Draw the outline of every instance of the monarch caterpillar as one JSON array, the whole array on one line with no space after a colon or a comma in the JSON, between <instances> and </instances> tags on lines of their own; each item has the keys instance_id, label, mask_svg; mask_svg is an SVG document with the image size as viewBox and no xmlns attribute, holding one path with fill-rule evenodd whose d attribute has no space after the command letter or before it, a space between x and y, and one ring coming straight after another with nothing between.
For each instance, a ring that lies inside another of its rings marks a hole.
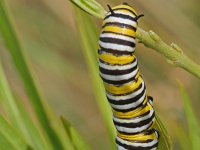
<instances>
[{"instance_id":1,"label":"monarch caterpillar","mask_svg":"<svg viewBox=\"0 0 200 150\"><path fill-rule=\"evenodd\" d=\"M158 145L158 140L159 136L157 131L153 128L155 120L155 113L153 107L153 98L147 95L145 83L141 76L139 71L137 59L134 54L136 41L135 40L138 19L144 15L137 15L136 11L126 3L122 4L112 8L108 4L109 10L104 19L100 36L99 43L98 55L99 61L99 67L100 75L104 83L107 98L112 108L113 112L113 122L117 131L116 143L118 150L156 150Z\"/></svg>"}]
</instances>

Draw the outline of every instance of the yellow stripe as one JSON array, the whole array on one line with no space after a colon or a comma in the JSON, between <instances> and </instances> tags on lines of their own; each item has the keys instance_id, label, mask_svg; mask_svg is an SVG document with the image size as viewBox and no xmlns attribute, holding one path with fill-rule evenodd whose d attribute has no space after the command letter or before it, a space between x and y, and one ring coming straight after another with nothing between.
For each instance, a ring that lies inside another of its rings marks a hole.
<instances>
[{"instance_id":1,"label":"yellow stripe","mask_svg":"<svg viewBox=\"0 0 200 150\"><path fill-rule=\"evenodd\" d=\"M113 9L123 8L128 9L132 11L137 15L136 11L131 7L127 5L119 5L112 8Z\"/></svg>"},{"instance_id":2,"label":"yellow stripe","mask_svg":"<svg viewBox=\"0 0 200 150\"><path fill-rule=\"evenodd\" d=\"M140 76L139 70L135 78L137 80Z\"/></svg>"},{"instance_id":3,"label":"yellow stripe","mask_svg":"<svg viewBox=\"0 0 200 150\"><path fill-rule=\"evenodd\" d=\"M122 65L130 63L133 61L134 61L135 57L133 56L122 56L118 57L110 54L101 54L100 56L99 54L99 59L100 59L105 62L113 65L119 64L117 65Z\"/></svg>"},{"instance_id":4,"label":"yellow stripe","mask_svg":"<svg viewBox=\"0 0 200 150\"><path fill-rule=\"evenodd\" d=\"M112 26L107 26L102 29L102 32L105 31L115 32L116 33L130 36L135 37L136 36L136 32L130 29L118 27L116 26L114 26L110 25Z\"/></svg>"},{"instance_id":5,"label":"yellow stripe","mask_svg":"<svg viewBox=\"0 0 200 150\"><path fill-rule=\"evenodd\" d=\"M104 83L104 84L106 91L112 94L118 94L116 95L121 94L125 94L133 91L139 87L142 82L143 81L141 77L140 76L136 82L132 82L128 84L123 85L119 87L117 87L113 85Z\"/></svg>"},{"instance_id":6,"label":"yellow stripe","mask_svg":"<svg viewBox=\"0 0 200 150\"><path fill-rule=\"evenodd\" d=\"M119 137L124 140L137 141L143 141L157 139L157 137L155 133L153 133L149 135L144 135L141 133L142 134L132 135L124 135L118 132L117 134L118 136Z\"/></svg>"},{"instance_id":7,"label":"yellow stripe","mask_svg":"<svg viewBox=\"0 0 200 150\"><path fill-rule=\"evenodd\" d=\"M146 96L144 103L143 101L143 105L146 105L146 107L142 108L141 107L136 109L136 110L131 111L126 113L120 112L113 110L113 112L114 116L118 118L122 118L126 119L133 118L137 117L151 110L152 109L153 109L151 105L148 103L147 102L147 98Z\"/></svg>"}]
</instances>

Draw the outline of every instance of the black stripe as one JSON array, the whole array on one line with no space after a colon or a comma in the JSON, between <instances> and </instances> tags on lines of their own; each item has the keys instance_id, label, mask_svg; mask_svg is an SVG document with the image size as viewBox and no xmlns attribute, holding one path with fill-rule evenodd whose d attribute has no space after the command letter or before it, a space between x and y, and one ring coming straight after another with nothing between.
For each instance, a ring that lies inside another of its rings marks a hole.
<instances>
[{"instance_id":1,"label":"black stripe","mask_svg":"<svg viewBox=\"0 0 200 150\"><path fill-rule=\"evenodd\" d=\"M117 126L129 128L134 128L141 127L150 123L153 122L154 116L155 118L155 114L154 111L151 117L150 115L150 118L144 120L137 123L125 123L117 122L113 120L113 121L116 127ZM147 115L149 115L149 114L150 112L151 111L147 111L149 112ZM141 118L139 115L137 118ZM140 132L142 132L141 130Z\"/></svg>"},{"instance_id":2,"label":"black stripe","mask_svg":"<svg viewBox=\"0 0 200 150\"><path fill-rule=\"evenodd\" d=\"M137 16L137 14L131 10L127 8L115 8L117 9L113 9L113 11L118 10L126 10L130 12L134 15Z\"/></svg>"},{"instance_id":3,"label":"black stripe","mask_svg":"<svg viewBox=\"0 0 200 150\"><path fill-rule=\"evenodd\" d=\"M125 70L109 70L99 67L100 72L107 75L117 75L115 76L120 75L124 75L134 72L137 68L137 64L135 67Z\"/></svg>"},{"instance_id":4,"label":"black stripe","mask_svg":"<svg viewBox=\"0 0 200 150\"><path fill-rule=\"evenodd\" d=\"M119 83L123 81L123 82L127 81L128 84L130 82L137 82L138 80L138 78L134 78L137 76L134 76L135 77L125 80L115 81L107 80L103 78L102 79L110 82L114 82L115 83L116 81L116 84L112 84L115 86L120 86L124 84L126 83L119 84L117 84L119 81ZM107 92L111 95L114 96L123 96L128 95L136 91L137 90L139 89L137 87L136 89L125 94L115 94ZM141 83L138 87L141 86L142 82ZM129 79L131 81L128 82L128 81ZM137 75L139 73L135 74ZM106 83L108 83L107 81Z\"/></svg>"},{"instance_id":5,"label":"black stripe","mask_svg":"<svg viewBox=\"0 0 200 150\"><path fill-rule=\"evenodd\" d=\"M120 85L122 85L130 82L135 80L135 78L137 74L136 75L130 78L129 79L116 81L110 80L105 79L100 75L103 81L108 84L117 85L115 86ZM132 90L132 92L133 92L133 91ZM112 94L112 93L111 92L111 94ZM127 92L127 94L128 94L128 93Z\"/></svg>"},{"instance_id":6,"label":"black stripe","mask_svg":"<svg viewBox=\"0 0 200 150\"><path fill-rule=\"evenodd\" d=\"M130 135L135 135L140 134L146 131L150 131L148 130L146 130L142 132L129 133L120 131L117 131L121 134L129 136ZM148 128L151 127L154 122L150 122L152 123L148 126Z\"/></svg>"},{"instance_id":7,"label":"black stripe","mask_svg":"<svg viewBox=\"0 0 200 150\"><path fill-rule=\"evenodd\" d=\"M146 97L144 97L143 101L142 100L141 104L138 105L138 106L127 109L121 109L113 108L115 111L125 113L132 111L133 111L138 108L144 105L143 104L144 100L145 102Z\"/></svg>"},{"instance_id":8,"label":"black stripe","mask_svg":"<svg viewBox=\"0 0 200 150\"><path fill-rule=\"evenodd\" d=\"M103 51L109 53L110 53L116 56L125 55L131 55L135 52L124 51L120 51L111 49L104 48L99 45L100 47L99 53L100 51L100 54L102 50Z\"/></svg>"},{"instance_id":9,"label":"black stripe","mask_svg":"<svg viewBox=\"0 0 200 150\"><path fill-rule=\"evenodd\" d=\"M158 133L158 131L154 129L149 129L151 130L146 130L142 132L140 132L136 134L135 133L133 134L129 134L132 135L137 135L146 136L150 135L155 134L157 133L158 134ZM158 136L159 136L160 135L158 135Z\"/></svg>"},{"instance_id":10,"label":"black stripe","mask_svg":"<svg viewBox=\"0 0 200 150\"><path fill-rule=\"evenodd\" d=\"M121 45L129 46L133 48L135 47L135 43L133 42L128 41L120 39L107 37L101 37L100 40L101 41L105 43L112 43L116 44Z\"/></svg>"},{"instance_id":11,"label":"black stripe","mask_svg":"<svg viewBox=\"0 0 200 150\"><path fill-rule=\"evenodd\" d=\"M146 116L149 112L149 111L148 111L143 114L139 116L142 117ZM147 106L147 103L146 103L141 107L141 109L145 109L143 108ZM115 116L116 118L118 117L116 116ZM122 117L121 119L123 119ZM124 119L126 119L125 117Z\"/></svg>"},{"instance_id":12,"label":"black stripe","mask_svg":"<svg viewBox=\"0 0 200 150\"><path fill-rule=\"evenodd\" d=\"M112 55L120 57L119 56L129 56L132 55L133 53L126 53L126 54L123 54L123 53L121 54L121 53L118 53L116 50L109 50L110 49L98 50L98 53L100 55L106 53L106 54L111 54ZM117 53L116 53L117 52Z\"/></svg>"},{"instance_id":13,"label":"black stripe","mask_svg":"<svg viewBox=\"0 0 200 150\"><path fill-rule=\"evenodd\" d=\"M139 100L139 98L141 98L145 93L146 88L144 87L143 91L141 93L134 97L129 99L123 100L117 100L111 99L107 97L108 101L112 104L119 105L124 105L129 104L135 102ZM137 89L137 91L142 87L142 83Z\"/></svg>"},{"instance_id":14,"label":"black stripe","mask_svg":"<svg viewBox=\"0 0 200 150\"><path fill-rule=\"evenodd\" d=\"M145 116L150 112L148 111L140 115L140 117L144 117ZM148 103L144 104L144 106L142 108L144 109L145 106L146 108L147 104ZM147 133L146 132L146 134L147 134Z\"/></svg>"},{"instance_id":15,"label":"black stripe","mask_svg":"<svg viewBox=\"0 0 200 150\"><path fill-rule=\"evenodd\" d=\"M153 104L153 97L152 96L148 96L148 100L152 102Z\"/></svg>"},{"instance_id":16,"label":"black stripe","mask_svg":"<svg viewBox=\"0 0 200 150\"><path fill-rule=\"evenodd\" d=\"M148 147L142 147L138 146L140 147L136 147L129 145L125 145L127 144L122 143L116 139L116 143L122 147L128 150L149 150L154 148L158 146L158 141L155 145Z\"/></svg>"},{"instance_id":17,"label":"black stripe","mask_svg":"<svg viewBox=\"0 0 200 150\"><path fill-rule=\"evenodd\" d=\"M135 65L135 66L129 69L123 70L115 69L117 70L111 70L105 69L101 67L99 67L100 72L107 75L125 75L131 73L137 69L137 65ZM133 61L132 63L134 63Z\"/></svg>"},{"instance_id":18,"label":"black stripe","mask_svg":"<svg viewBox=\"0 0 200 150\"><path fill-rule=\"evenodd\" d=\"M128 37L130 37L135 39L135 37L133 36L127 35L122 33L118 33L110 31L104 31L101 33L110 33L114 34L121 35Z\"/></svg>"},{"instance_id":19,"label":"black stripe","mask_svg":"<svg viewBox=\"0 0 200 150\"><path fill-rule=\"evenodd\" d=\"M106 27L107 26L117 26L118 27L130 29L136 32L136 28L133 26L128 24L117 22L108 22L104 24L106 25L102 26L102 29Z\"/></svg>"},{"instance_id":20,"label":"black stripe","mask_svg":"<svg viewBox=\"0 0 200 150\"><path fill-rule=\"evenodd\" d=\"M149 96L148 95L148 100L149 104L153 107L153 97Z\"/></svg>"},{"instance_id":21,"label":"black stripe","mask_svg":"<svg viewBox=\"0 0 200 150\"><path fill-rule=\"evenodd\" d=\"M109 17L113 17L127 19L133 21L137 23L134 17L127 15L123 14L119 14L115 13L114 15L111 14L106 16L104 19L105 20L109 18Z\"/></svg>"}]
</instances>

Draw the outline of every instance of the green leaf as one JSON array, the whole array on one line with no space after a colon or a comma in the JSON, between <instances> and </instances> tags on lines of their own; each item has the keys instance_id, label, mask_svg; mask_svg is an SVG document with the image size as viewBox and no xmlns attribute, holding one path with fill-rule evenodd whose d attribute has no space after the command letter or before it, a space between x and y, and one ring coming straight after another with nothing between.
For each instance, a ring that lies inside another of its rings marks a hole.
<instances>
[{"instance_id":1,"label":"green leaf","mask_svg":"<svg viewBox=\"0 0 200 150\"><path fill-rule=\"evenodd\" d=\"M2 65L0 63L0 101L3 106L3 107L11 122L16 129L21 132L21 134L25 137L26 141L36 149L46 149L50 150L52 149L50 144L45 144L47 143L43 141L48 141L48 138L44 139L37 129L36 128L27 112L26 112L24 108L19 100L18 101L14 99L8 84L6 78L2 69Z\"/></svg>"},{"instance_id":2,"label":"green leaf","mask_svg":"<svg viewBox=\"0 0 200 150\"><path fill-rule=\"evenodd\" d=\"M39 121L38 121L50 140L55 150L62 149L68 149L73 150L72 146L69 141L68 137L65 133L61 123L57 123L58 118L54 115L52 111L48 105L41 97L39 92L36 86L36 82L33 79L31 71L24 54L20 43L13 25L5 0L0 0L0 28L5 44L7 47L10 53L16 67L22 80L28 97L30 101L35 112L36 116Z\"/></svg>"},{"instance_id":3,"label":"green leaf","mask_svg":"<svg viewBox=\"0 0 200 150\"><path fill-rule=\"evenodd\" d=\"M28 150L28 146L30 148L23 138L17 130L15 130L1 115L0 117L0 149L3 150Z\"/></svg>"},{"instance_id":4,"label":"green leaf","mask_svg":"<svg viewBox=\"0 0 200 150\"><path fill-rule=\"evenodd\" d=\"M174 134L176 139L180 146L181 150L189 150L190 148L190 143L189 138L186 132L185 133L185 129L183 129L183 128L179 123L179 126L178 124L176 128L175 126Z\"/></svg>"},{"instance_id":5,"label":"green leaf","mask_svg":"<svg viewBox=\"0 0 200 150\"><path fill-rule=\"evenodd\" d=\"M190 146L192 150L196 150L200 148L200 127L194 113L191 105L189 96L188 96L187 92L184 87L180 82L179 85L181 97L184 103L184 108L187 122L189 134L190 144L192 146Z\"/></svg>"},{"instance_id":6,"label":"green leaf","mask_svg":"<svg viewBox=\"0 0 200 150\"><path fill-rule=\"evenodd\" d=\"M105 12L104 8L98 3L94 0L69 0L81 9L86 12L90 14L99 18L104 18Z\"/></svg>"},{"instance_id":7,"label":"green leaf","mask_svg":"<svg viewBox=\"0 0 200 150\"><path fill-rule=\"evenodd\" d=\"M171 139L166 129L158 116L157 114L156 116L156 121L155 128L159 133L159 141L158 150L172 150L173 148Z\"/></svg>"},{"instance_id":8,"label":"green leaf","mask_svg":"<svg viewBox=\"0 0 200 150\"><path fill-rule=\"evenodd\" d=\"M82 150L80 149L87 150L91 150L91 149L87 143L86 145L86 143L80 135L72 126L64 117L61 117L61 120L64 126L67 133L70 137L70 139L72 142L74 146L75 150Z\"/></svg>"},{"instance_id":9,"label":"green leaf","mask_svg":"<svg viewBox=\"0 0 200 150\"><path fill-rule=\"evenodd\" d=\"M94 23L89 16L79 9L76 9L75 14L77 28L78 30L83 52L88 68L92 82L92 88L97 102L102 116L108 132L110 136L111 149L115 149L116 147L114 141L116 133L112 120L112 114L110 106L106 99L105 92L102 82L99 75L98 65L97 60L98 36L96 27Z\"/></svg>"}]
</instances>

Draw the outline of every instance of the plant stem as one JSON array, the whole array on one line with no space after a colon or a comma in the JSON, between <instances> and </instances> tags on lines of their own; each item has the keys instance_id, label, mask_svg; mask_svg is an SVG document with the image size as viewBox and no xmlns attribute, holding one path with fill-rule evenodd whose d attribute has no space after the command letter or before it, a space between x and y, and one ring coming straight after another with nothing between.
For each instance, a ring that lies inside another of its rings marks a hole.
<instances>
[{"instance_id":1,"label":"plant stem","mask_svg":"<svg viewBox=\"0 0 200 150\"><path fill-rule=\"evenodd\" d=\"M191 59L186 55L183 52L176 44L172 43L171 45L167 45L157 34L152 31L147 32L140 28L138 28L137 31L136 37L138 38L140 42L144 44L145 46L153 49L165 56L167 60L167 62L177 67L180 67L189 72L195 76L200 79L200 65L197 64Z\"/></svg>"},{"instance_id":2,"label":"plant stem","mask_svg":"<svg viewBox=\"0 0 200 150\"><path fill-rule=\"evenodd\" d=\"M136 36L140 41L142 43L146 46L155 50L165 56L167 60L167 62L177 67L178 67L182 68L195 76L200 79L200 65L199 65L196 63L186 55L183 52L176 44L167 45L157 34L152 31L147 32L140 28L138 28L137 31ZM93 0L88 0L87 3L87 7L86 5L83 1L73 0L69 0L72 2L80 8L87 12L88 13L98 18L104 19L106 11L100 4ZM92 8L95 8L93 9L89 8L88 5L91 6L97 6Z\"/></svg>"}]
</instances>

